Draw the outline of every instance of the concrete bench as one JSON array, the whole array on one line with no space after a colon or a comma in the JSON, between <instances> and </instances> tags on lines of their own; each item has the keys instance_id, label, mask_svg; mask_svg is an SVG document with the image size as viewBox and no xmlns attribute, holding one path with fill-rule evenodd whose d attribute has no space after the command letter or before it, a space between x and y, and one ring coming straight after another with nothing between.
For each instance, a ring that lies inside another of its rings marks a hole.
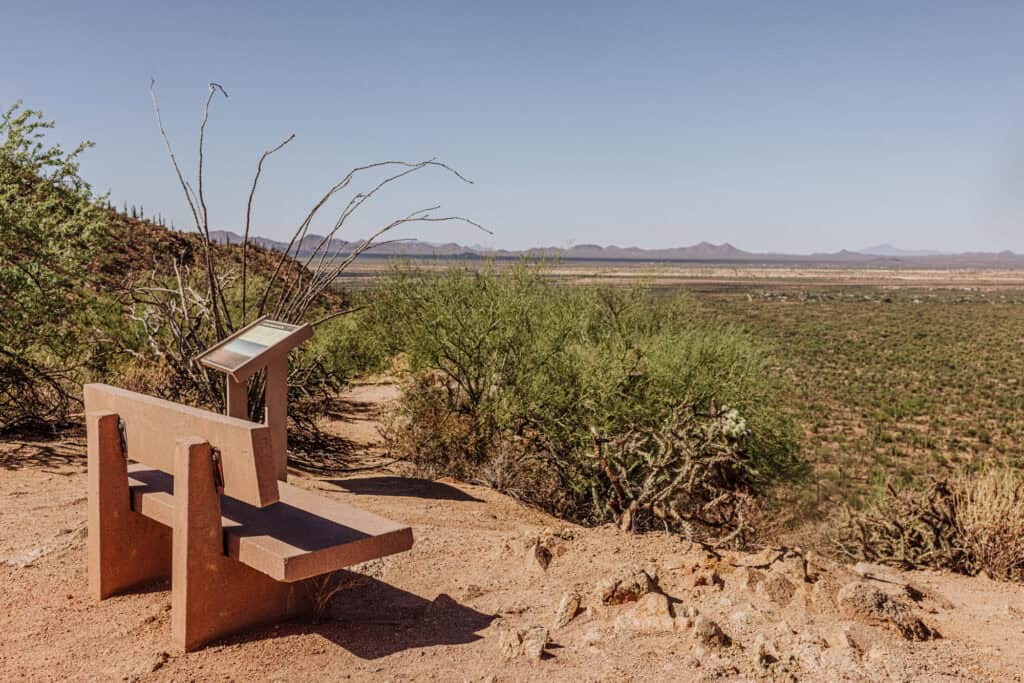
<instances>
[{"instance_id":1,"label":"concrete bench","mask_svg":"<svg viewBox=\"0 0 1024 683\"><path fill-rule=\"evenodd\" d=\"M362 562L410 549L414 538L409 527L277 480L268 426L185 406L104 385L85 386L88 448L89 524L88 563L90 592L100 600L137 586L170 577L172 584L172 628L175 645L189 652L216 638L259 624L283 620L301 614L312 606L311 579Z\"/></svg>"}]
</instances>

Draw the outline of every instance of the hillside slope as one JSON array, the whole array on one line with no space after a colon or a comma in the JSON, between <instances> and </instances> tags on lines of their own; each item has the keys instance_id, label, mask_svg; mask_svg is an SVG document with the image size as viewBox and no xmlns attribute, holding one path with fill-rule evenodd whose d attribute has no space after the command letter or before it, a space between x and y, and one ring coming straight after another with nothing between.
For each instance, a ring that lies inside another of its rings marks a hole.
<instances>
[{"instance_id":1,"label":"hillside slope","mask_svg":"<svg viewBox=\"0 0 1024 683\"><path fill-rule=\"evenodd\" d=\"M127 680L466 680L470 681L885 680L930 681L1022 680L1024 657L1021 647L1024 587L937 573L901 574L880 568L839 566L809 553L773 548L758 554L725 553L717 558L668 534L629 535L610 527L589 529L568 525L485 488L451 481L426 481L405 476L400 465L381 457L376 430L379 404L396 393L391 385L363 385L345 396L347 421L334 424L337 471L290 475L299 485L412 525L417 540L412 551L360 568L364 574L336 598L324 620L298 620L236 636L189 655L174 654L170 642L170 593L166 584L96 604L85 595L85 443L0 443L0 680L122 679ZM554 623L561 604L578 594L581 609L559 626Z\"/></svg>"}]
</instances>

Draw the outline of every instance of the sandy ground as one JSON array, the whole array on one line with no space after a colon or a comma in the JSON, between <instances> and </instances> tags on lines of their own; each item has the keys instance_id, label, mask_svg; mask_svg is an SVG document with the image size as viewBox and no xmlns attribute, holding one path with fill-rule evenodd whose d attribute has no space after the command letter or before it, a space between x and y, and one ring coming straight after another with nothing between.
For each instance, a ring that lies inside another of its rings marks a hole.
<instances>
[{"instance_id":1,"label":"sandy ground","mask_svg":"<svg viewBox=\"0 0 1024 683\"><path fill-rule=\"evenodd\" d=\"M769 549L753 555L725 554L717 559L669 534L629 535L612 528L584 529L565 524L489 490L459 482L411 479L376 450L376 405L395 392L393 386L357 386L347 397L350 417L335 424L339 436L331 472L293 471L292 482L412 525L417 540L412 551L364 567L321 620L299 620L241 634L188 654L175 653L170 641L170 592L166 584L96 603L85 595L85 440L4 442L0 451L0 680L164 680L599 681L784 680L1008 681L1024 679L1024 587L931 572L899 574L880 568L844 568L808 553ZM553 625L561 601L575 594L581 599L578 614L563 626ZM531 656L529 644L539 638L531 626L549 629L542 656Z\"/></svg>"}]
</instances>

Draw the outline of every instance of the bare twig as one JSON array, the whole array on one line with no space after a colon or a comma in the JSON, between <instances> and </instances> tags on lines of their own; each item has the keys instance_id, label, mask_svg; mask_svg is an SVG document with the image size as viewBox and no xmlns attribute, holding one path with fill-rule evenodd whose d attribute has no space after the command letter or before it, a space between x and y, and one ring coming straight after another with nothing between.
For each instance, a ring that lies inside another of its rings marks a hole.
<instances>
[{"instance_id":1,"label":"bare twig","mask_svg":"<svg viewBox=\"0 0 1024 683\"><path fill-rule=\"evenodd\" d=\"M353 314L366 308L366 306L359 306L347 309L330 314L319 319L310 325L315 328L324 323L342 316Z\"/></svg>"},{"instance_id":2,"label":"bare twig","mask_svg":"<svg viewBox=\"0 0 1024 683\"><path fill-rule=\"evenodd\" d=\"M197 206L196 195L184 178L163 125L158 100L155 89L155 79L151 79L150 92L157 118L159 128L176 174L188 201L195 225L203 241L207 280L210 297L214 304L214 321L218 339L226 336L220 312L217 308L218 298L223 305L223 296L220 291L213 267L207 217L202 180L203 156L203 143L206 123L208 118L210 101L218 88L227 96L221 87L214 83L210 83L210 93L204 109L204 116L200 130L199 169L199 197ZM227 312L226 305L224 305L225 314Z\"/></svg>"},{"instance_id":3,"label":"bare twig","mask_svg":"<svg viewBox=\"0 0 1024 683\"><path fill-rule=\"evenodd\" d=\"M233 327L230 312L227 306L212 260L212 250L209 227L208 214L205 198L203 177L204 159L205 128L208 122L210 105L217 91L221 92L225 98L229 97L223 87L217 83L209 82L209 93L204 108L204 113L200 128L198 152L198 172L197 181L202 223L202 233L205 241L206 263L206 268L215 314L215 321L218 331L218 338L222 338L232 331ZM227 322L227 330L222 329L223 323L217 309L218 303L223 310L223 320Z\"/></svg>"},{"instance_id":4,"label":"bare twig","mask_svg":"<svg viewBox=\"0 0 1024 683\"><path fill-rule=\"evenodd\" d=\"M162 122L161 112L155 90L156 80L151 78L150 89L151 97L156 115L160 133L164 141L173 167L175 171L180 184L186 196L193 218L197 231L201 231L201 226L197 209L193 194L181 171L168 136L167 135Z\"/></svg>"},{"instance_id":5,"label":"bare twig","mask_svg":"<svg viewBox=\"0 0 1024 683\"><path fill-rule=\"evenodd\" d=\"M313 220L323 206L336 194L347 187L358 174L374 169L390 166L400 166L409 169L428 166L441 168L451 173L464 182L472 184L470 180L454 169L446 164L432 160L416 162L392 161L376 162L357 167L351 170L328 190L313 207L293 234L286 248L282 253L274 270L264 287L259 302L257 315L263 315L271 289L278 279L285 263L291 254L292 248L296 249L296 258L301 249L301 245Z\"/></svg>"},{"instance_id":6,"label":"bare twig","mask_svg":"<svg viewBox=\"0 0 1024 683\"><path fill-rule=\"evenodd\" d=\"M242 291L242 316L241 325L246 324L247 301L247 257L251 220L251 213L254 195L261 175L264 162L269 156L278 151L294 139L296 135L293 133L276 146L263 152L259 160L247 203L245 224L242 248L242 277L241 281Z\"/></svg>"}]
</instances>

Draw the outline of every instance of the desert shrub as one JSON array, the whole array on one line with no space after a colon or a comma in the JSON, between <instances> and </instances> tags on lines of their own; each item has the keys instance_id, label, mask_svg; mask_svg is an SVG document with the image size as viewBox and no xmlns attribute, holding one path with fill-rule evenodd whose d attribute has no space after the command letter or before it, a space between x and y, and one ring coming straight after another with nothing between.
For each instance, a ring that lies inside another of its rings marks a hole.
<instances>
[{"instance_id":1,"label":"desert shrub","mask_svg":"<svg viewBox=\"0 0 1024 683\"><path fill-rule=\"evenodd\" d=\"M78 173L78 156L91 145L85 142L70 152L45 142L45 134L54 127L39 112L15 105L0 115L0 301L0 428L64 422L79 405L78 390L82 379L101 372L109 360L110 340L119 327L119 309L96 289L92 274L101 264L109 213Z\"/></svg>"},{"instance_id":2,"label":"desert shrub","mask_svg":"<svg viewBox=\"0 0 1024 683\"><path fill-rule=\"evenodd\" d=\"M326 373L340 382L345 383L355 377L382 371L387 367L390 361L389 346L386 339L374 334L366 334L359 317L360 313L356 312L352 315L342 316L331 320L319 326L313 338L301 348L300 355L318 358Z\"/></svg>"},{"instance_id":3,"label":"desert shrub","mask_svg":"<svg viewBox=\"0 0 1024 683\"><path fill-rule=\"evenodd\" d=\"M967 556L971 558L975 568L995 578L1011 580L1024 580L1024 477L1017 471L1004 469L989 471L964 478L956 488L955 504L958 531Z\"/></svg>"},{"instance_id":4,"label":"desert shrub","mask_svg":"<svg viewBox=\"0 0 1024 683\"><path fill-rule=\"evenodd\" d=\"M970 563L958 538L954 490L950 481L937 480L922 488L898 488L890 482L882 496L861 510L848 508L843 511L834 539L838 552L849 559L862 559L911 569L925 566L952 570L965 569Z\"/></svg>"},{"instance_id":5,"label":"desert shrub","mask_svg":"<svg viewBox=\"0 0 1024 683\"><path fill-rule=\"evenodd\" d=\"M448 401L446 387L439 378L426 374L420 374L412 378L406 386L401 403L385 415L384 426L385 444L390 451L407 455L407 459L416 465L422 473L433 477L449 475L462 479L474 479L483 459L475 456L488 453L496 444L488 439L481 429L476 428L473 417L468 411L453 410Z\"/></svg>"},{"instance_id":6,"label":"desert shrub","mask_svg":"<svg viewBox=\"0 0 1024 683\"><path fill-rule=\"evenodd\" d=\"M834 536L834 542L840 554L851 559L863 559L908 569L931 567L973 575L983 572L994 578L1005 580L1021 580L1024 576L1024 477L1018 471L994 469L943 480L933 480L924 488L898 488L890 484L884 495L860 510L847 509Z\"/></svg>"},{"instance_id":7,"label":"desert shrub","mask_svg":"<svg viewBox=\"0 0 1024 683\"><path fill-rule=\"evenodd\" d=\"M642 288L632 290L561 286L545 276L543 264L521 264L513 268L452 269L439 275L401 266L378 291L366 324L391 340L392 350L407 354L411 378L389 435L396 452L431 470L494 484L558 514L586 523L615 522L634 530L665 526L699 536L728 536L742 524L741 507L778 480L798 477L804 470L797 454L793 420L777 408L783 387L771 371L768 356L734 327L698 324L690 313L693 303L685 297L658 298ZM729 502L711 502L727 489ZM733 423L744 428L734 433L726 428Z\"/></svg>"}]
</instances>

